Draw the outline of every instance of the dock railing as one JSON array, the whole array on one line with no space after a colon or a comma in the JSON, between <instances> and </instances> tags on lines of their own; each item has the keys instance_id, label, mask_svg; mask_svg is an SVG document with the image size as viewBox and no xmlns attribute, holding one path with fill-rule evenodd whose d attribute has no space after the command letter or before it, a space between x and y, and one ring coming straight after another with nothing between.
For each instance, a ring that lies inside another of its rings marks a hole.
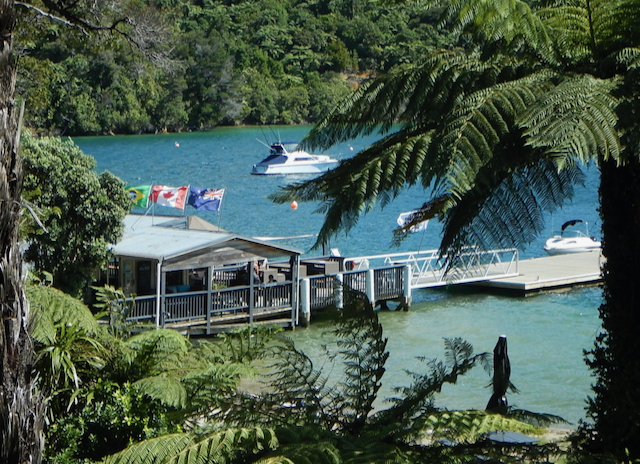
<instances>
[{"instance_id":1,"label":"dock railing","mask_svg":"<svg viewBox=\"0 0 640 464\"><path fill-rule=\"evenodd\" d=\"M470 247L465 249L454 258L450 271L446 272L447 256L441 257L438 250L427 250L415 252L403 252L345 258L345 266L358 270L370 268L383 268L398 265L411 265L411 288L424 288L442 286L459 283L465 283L500 278L517 276L519 274L518 263L519 259L518 250L514 248L491 250L481 250L476 247Z\"/></svg>"},{"instance_id":2,"label":"dock railing","mask_svg":"<svg viewBox=\"0 0 640 464\"><path fill-rule=\"evenodd\" d=\"M291 324L295 325L300 317L308 319L310 311L334 305L342 307L345 297L345 290L363 293L372 304L390 300L400 301L403 306L410 304L412 289L426 288L496 279L519 275L518 252L516 248L484 251L471 247L458 254L451 264L451 270L445 269L446 257L441 257L437 250L393 253L345 258L343 265L346 271L331 275L321 274L300 279L300 296L292 295L293 281L268 284L240 286L202 291L168 294L160 297L154 296L138 297L133 311L128 319L144 322L155 322L159 328L169 324L207 323L207 333L210 327L234 318L251 323L256 318L266 318L272 313L290 311ZM155 310L159 300L161 309L159 313ZM234 276L230 274L227 279L232 282Z\"/></svg>"},{"instance_id":3,"label":"dock railing","mask_svg":"<svg viewBox=\"0 0 640 464\"><path fill-rule=\"evenodd\" d=\"M155 295L136 297L134 309L126 318L131 321L154 323L159 327L178 323L182 325L204 325L208 327L226 323L234 319L241 319L247 322L267 317L274 312L285 312L293 323L295 319L295 313L292 302L292 282L279 282L277 283L245 286L189 292L167 294L159 297ZM161 311L156 311L159 299Z\"/></svg>"}]
</instances>

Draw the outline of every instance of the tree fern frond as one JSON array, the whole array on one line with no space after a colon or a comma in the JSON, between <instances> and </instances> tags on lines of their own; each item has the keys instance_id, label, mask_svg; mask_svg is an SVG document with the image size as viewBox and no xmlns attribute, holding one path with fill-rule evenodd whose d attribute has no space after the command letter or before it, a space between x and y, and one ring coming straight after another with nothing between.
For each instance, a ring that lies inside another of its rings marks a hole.
<instances>
[{"instance_id":1,"label":"tree fern frond","mask_svg":"<svg viewBox=\"0 0 640 464\"><path fill-rule=\"evenodd\" d=\"M276 458L266 458L264 462L271 462L271 459L284 459L288 462L298 464L341 464L345 462L341 455L342 454L333 443L326 441L310 441L281 447L274 452L279 456Z\"/></svg>"},{"instance_id":2,"label":"tree fern frond","mask_svg":"<svg viewBox=\"0 0 640 464\"><path fill-rule=\"evenodd\" d=\"M321 245L323 241L342 229L348 231L356 224L361 214L372 209L380 197L385 205L391 198L395 198L406 185L416 182L425 159L430 141L430 134L412 133L409 129L390 136L361 152L351 159L343 161L334 169L308 182L286 185L281 191L269 196L274 202L281 203L292 201L321 201L317 211L325 214L327 219L319 233L315 246Z\"/></svg>"},{"instance_id":3,"label":"tree fern frond","mask_svg":"<svg viewBox=\"0 0 640 464\"><path fill-rule=\"evenodd\" d=\"M37 341L41 336L47 338L46 332L50 334L54 326L60 324L69 325L73 325L89 334L98 335L104 331L87 306L77 299L70 296L54 288L40 285L28 285L26 289L27 296L34 313L35 323L32 334Z\"/></svg>"},{"instance_id":4,"label":"tree fern frond","mask_svg":"<svg viewBox=\"0 0 640 464\"><path fill-rule=\"evenodd\" d=\"M489 363L490 353L473 354L473 348L469 343L459 338L445 340L447 363L433 359L420 359L427 363L427 373L407 372L413 379L411 386L394 389L401 397L390 399L391 407L376 414L372 420L371 429L379 428L398 437L404 437L414 439L422 435L424 418L438 410L434 406L434 395L440 391L445 383L455 384L459 376L463 375L479 363L486 367Z\"/></svg>"},{"instance_id":5,"label":"tree fern frond","mask_svg":"<svg viewBox=\"0 0 640 464\"><path fill-rule=\"evenodd\" d=\"M422 419L421 425L425 431L429 431L433 440L445 439L454 442L475 442L484 434L495 431L515 431L527 434L539 434L539 429L529 424L510 417L474 410L465 411L441 411L430 413Z\"/></svg>"},{"instance_id":6,"label":"tree fern frond","mask_svg":"<svg viewBox=\"0 0 640 464\"><path fill-rule=\"evenodd\" d=\"M617 117L615 109L619 102L611 93L619 83L615 80L604 81L587 76L578 76L564 81L554 89L548 92L541 98L526 112L521 115L518 122L525 131L529 144L533 147L549 150L553 153L565 153L564 158L572 158L584 162L598 159L598 157L619 159L621 152L620 142L616 131ZM567 163L556 157L558 167L562 167Z\"/></svg>"},{"instance_id":7,"label":"tree fern frond","mask_svg":"<svg viewBox=\"0 0 640 464\"><path fill-rule=\"evenodd\" d=\"M174 369L181 365L182 357L186 356L190 347L188 339L177 332L169 329L161 329L152 331L145 331L135 335L125 341L126 346L134 352L137 366L148 373L141 376L152 375Z\"/></svg>"},{"instance_id":8,"label":"tree fern frond","mask_svg":"<svg viewBox=\"0 0 640 464\"><path fill-rule=\"evenodd\" d=\"M105 464L167 464L171 463L192 464L207 462L223 463L232 461L240 455L245 455L250 463L250 457L256 457L266 450L276 448L278 444L275 432L270 429L229 429L219 432L200 434L174 434L140 442L114 455L105 458Z\"/></svg>"},{"instance_id":9,"label":"tree fern frond","mask_svg":"<svg viewBox=\"0 0 640 464\"><path fill-rule=\"evenodd\" d=\"M201 368L197 368L179 379L187 394L187 399L183 415L190 417L212 416L218 414L222 416L228 412L228 402L236 398L238 389L243 378L255 376L255 368L249 365L233 363L225 364L211 364Z\"/></svg>"},{"instance_id":10,"label":"tree fern frond","mask_svg":"<svg viewBox=\"0 0 640 464\"><path fill-rule=\"evenodd\" d=\"M343 462L351 464L402 464L410 462L421 462L419 461L413 461L411 453L402 447L394 443L390 443L379 439L379 435L373 433L368 436L362 436L356 441L347 441L341 446L342 452Z\"/></svg>"},{"instance_id":11,"label":"tree fern frond","mask_svg":"<svg viewBox=\"0 0 640 464\"><path fill-rule=\"evenodd\" d=\"M622 64L630 69L637 69L640 65L640 48L632 48L628 47L622 49L617 53L615 58L617 62Z\"/></svg>"},{"instance_id":12,"label":"tree fern frond","mask_svg":"<svg viewBox=\"0 0 640 464\"><path fill-rule=\"evenodd\" d=\"M557 63L558 60L547 28L531 8L528 2L516 0L463 0L449 1L441 0L433 3L444 8L440 20L442 25L453 25L455 31L460 32L464 31L476 34L492 44L508 51L515 51L524 48L542 58L548 63Z\"/></svg>"},{"instance_id":13,"label":"tree fern frond","mask_svg":"<svg viewBox=\"0 0 640 464\"><path fill-rule=\"evenodd\" d=\"M509 417L531 425L534 427L547 427L559 424L570 424L566 420L559 416L546 413L537 413L525 410L513 408L509 407L507 415Z\"/></svg>"},{"instance_id":14,"label":"tree fern frond","mask_svg":"<svg viewBox=\"0 0 640 464\"><path fill-rule=\"evenodd\" d=\"M222 346L223 350L219 352L221 357L235 363L250 362L262 358L267 352L266 348L276 334L282 330L274 326L262 326L258 327L248 327L235 331L218 335L223 342L214 346Z\"/></svg>"},{"instance_id":15,"label":"tree fern frond","mask_svg":"<svg viewBox=\"0 0 640 464\"><path fill-rule=\"evenodd\" d=\"M338 353L344 364L345 379L340 384L342 402L336 406L342 413L343 428L353 433L363 428L373 408L373 404L381 385L381 380L385 372L385 365L389 355L386 350L387 339L383 337L383 329L371 305L360 308L354 305L345 308L342 312L339 325L332 333L337 339Z\"/></svg>"},{"instance_id":16,"label":"tree fern frond","mask_svg":"<svg viewBox=\"0 0 640 464\"><path fill-rule=\"evenodd\" d=\"M226 422L234 424L248 424L252 423L267 424L295 425L320 423L325 424L334 424L327 409L330 401L330 391L326 387L327 380L320 369L316 369L310 358L295 348L293 341L281 335L277 343L273 344L263 370L265 387L259 396L244 394L223 412Z\"/></svg>"},{"instance_id":17,"label":"tree fern frond","mask_svg":"<svg viewBox=\"0 0 640 464\"><path fill-rule=\"evenodd\" d=\"M508 170L517 160L511 140L518 115L528 109L540 95L552 87L551 81L554 77L553 73L542 72L506 83L493 85L474 92L462 99L456 110L451 112L434 137L439 151L439 156L448 161L448 171L440 177L447 191L459 197L478 183L487 183L480 175L481 169L495 158L501 158L496 164L505 165L503 169Z\"/></svg>"},{"instance_id":18,"label":"tree fern frond","mask_svg":"<svg viewBox=\"0 0 640 464\"><path fill-rule=\"evenodd\" d=\"M473 189L469 190L450 211L445 222L441 250L452 258L464 247L470 244L476 245L483 249L495 249L526 246L544 227L543 212L552 211L573 195L573 186L583 182L584 176L579 167L571 165L559 171L553 160L542 160L534 165L507 173L504 179L496 178L494 182L475 185Z\"/></svg>"},{"instance_id":19,"label":"tree fern frond","mask_svg":"<svg viewBox=\"0 0 640 464\"><path fill-rule=\"evenodd\" d=\"M185 407L187 403L187 392L179 379L164 375L159 375L151 377L146 377L135 382L133 384L140 392L160 401L162 403L170 407L179 408Z\"/></svg>"},{"instance_id":20,"label":"tree fern frond","mask_svg":"<svg viewBox=\"0 0 640 464\"><path fill-rule=\"evenodd\" d=\"M192 444L194 440L192 436L185 434L171 434L137 443L114 455L108 456L104 459L104 464L161 464L168 463L177 452Z\"/></svg>"}]
</instances>

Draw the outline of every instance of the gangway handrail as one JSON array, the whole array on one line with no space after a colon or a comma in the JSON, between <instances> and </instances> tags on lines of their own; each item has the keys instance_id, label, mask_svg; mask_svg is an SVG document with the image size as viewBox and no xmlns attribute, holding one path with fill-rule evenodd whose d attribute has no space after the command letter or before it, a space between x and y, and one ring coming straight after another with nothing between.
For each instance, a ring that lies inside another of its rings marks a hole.
<instances>
[{"instance_id":1,"label":"gangway handrail","mask_svg":"<svg viewBox=\"0 0 640 464\"><path fill-rule=\"evenodd\" d=\"M456 255L452 267L445 269L445 263L449 263L447 255L440 255L439 250L430 250L403 252L361 256L345 258L345 263L352 262L354 265L352 270L373 269L398 265L411 265L411 287L418 288L433 286L438 286L451 283L463 283L515 276L519 275L519 254L517 248L506 248L490 250L482 250L477 247L467 247ZM382 260L382 266L371 265L374 260Z\"/></svg>"}]
</instances>

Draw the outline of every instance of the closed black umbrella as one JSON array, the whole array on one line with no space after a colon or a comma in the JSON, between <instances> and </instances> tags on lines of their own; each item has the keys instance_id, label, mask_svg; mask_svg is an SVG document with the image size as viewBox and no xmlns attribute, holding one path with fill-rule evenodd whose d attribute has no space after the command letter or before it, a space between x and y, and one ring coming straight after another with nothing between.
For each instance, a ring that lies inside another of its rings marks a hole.
<instances>
[{"instance_id":1,"label":"closed black umbrella","mask_svg":"<svg viewBox=\"0 0 640 464\"><path fill-rule=\"evenodd\" d=\"M507 390L510 385L510 374L511 372L510 363L507 352L507 339L505 335L501 335L494 349L493 366L493 377L492 381L493 393L486 407L486 411L505 413L508 406L506 395Z\"/></svg>"}]
</instances>

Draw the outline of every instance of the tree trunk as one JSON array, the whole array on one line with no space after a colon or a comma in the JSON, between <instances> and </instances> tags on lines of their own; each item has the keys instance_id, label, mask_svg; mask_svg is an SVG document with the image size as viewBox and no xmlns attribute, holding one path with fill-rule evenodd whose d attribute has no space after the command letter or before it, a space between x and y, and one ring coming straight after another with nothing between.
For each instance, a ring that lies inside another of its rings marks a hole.
<instances>
[{"instance_id":1,"label":"tree trunk","mask_svg":"<svg viewBox=\"0 0 640 464\"><path fill-rule=\"evenodd\" d=\"M596 338L595 347L589 354L588 363L597 378L593 389L596 396L590 400L589 413L595 424L587 448L591 452L613 455L619 462L626 461L625 450L629 450L631 459L640 458L640 240L640 164L636 158L632 157L624 166L616 167L613 161L602 162L600 194L603 241L603 255L608 259L603 267L604 287L603 292L604 302L599 309L604 331Z\"/></svg>"},{"instance_id":2,"label":"tree trunk","mask_svg":"<svg viewBox=\"0 0 640 464\"><path fill-rule=\"evenodd\" d=\"M12 36L15 23L15 14L13 0L0 0L0 225L0 319L2 324L0 328L0 376L0 462L8 464L40 464L42 452L42 426L43 414L41 397L35 393L34 381L31 377L33 353L33 347L27 330L30 319L22 275L22 265L18 242L18 231L21 207L22 172L18 155L19 130L18 113L14 99L16 70L12 52Z\"/></svg>"}]
</instances>

